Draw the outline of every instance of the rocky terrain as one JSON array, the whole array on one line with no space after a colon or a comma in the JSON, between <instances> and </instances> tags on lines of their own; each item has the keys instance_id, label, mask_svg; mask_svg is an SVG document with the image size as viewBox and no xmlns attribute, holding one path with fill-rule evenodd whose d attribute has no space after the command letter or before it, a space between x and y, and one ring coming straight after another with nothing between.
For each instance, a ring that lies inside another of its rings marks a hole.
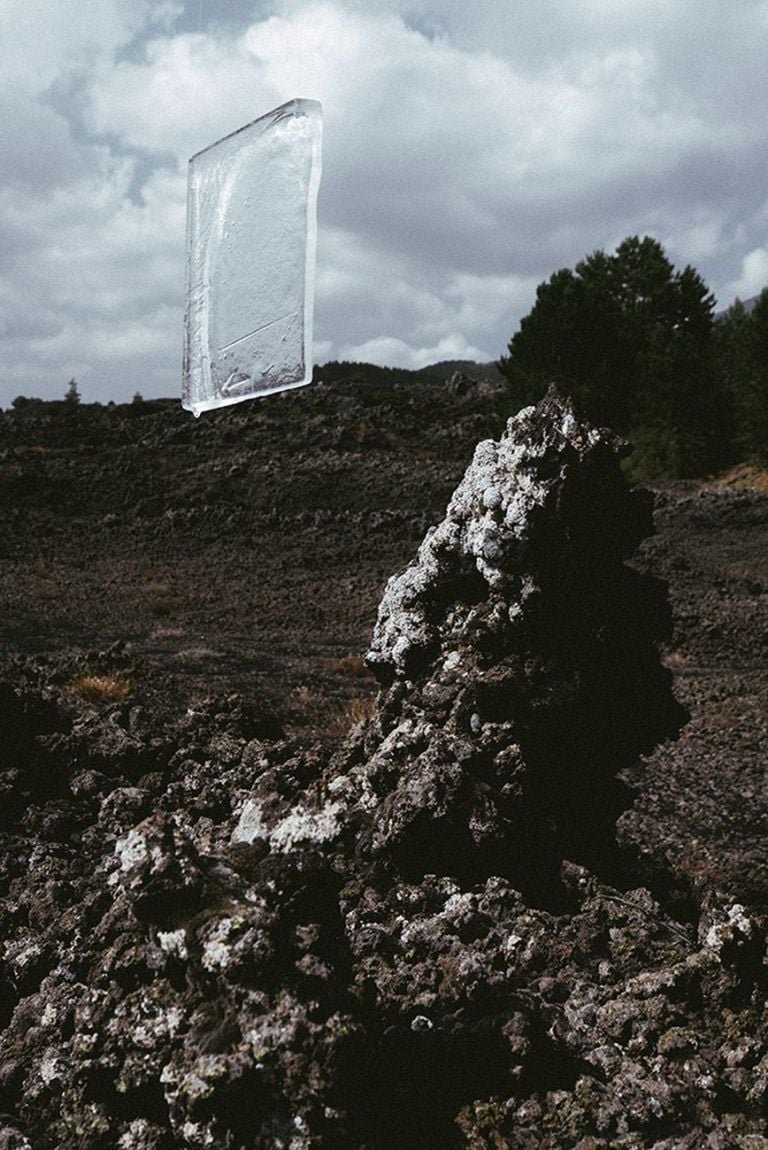
<instances>
[{"instance_id":1,"label":"rocky terrain","mask_svg":"<svg viewBox=\"0 0 768 1150\"><path fill-rule=\"evenodd\" d=\"M0 690L0 1023L0 1146L16 1149L207 1147L377 1150L524 1147L768 1147L768 1021L766 1017L768 589L768 496L743 481L633 491L623 479L615 439L585 426L556 394L472 455L477 441L500 433L494 384L375 380L337 370L313 388L193 420L170 400L111 408L27 403L0 415L0 640L5 654Z\"/></svg>"}]
</instances>

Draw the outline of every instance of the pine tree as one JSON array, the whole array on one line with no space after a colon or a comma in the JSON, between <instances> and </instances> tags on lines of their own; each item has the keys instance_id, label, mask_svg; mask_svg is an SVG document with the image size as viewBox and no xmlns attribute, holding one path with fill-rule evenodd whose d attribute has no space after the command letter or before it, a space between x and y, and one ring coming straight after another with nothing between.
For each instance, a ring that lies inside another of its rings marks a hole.
<instances>
[{"instance_id":1,"label":"pine tree","mask_svg":"<svg viewBox=\"0 0 768 1150\"><path fill-rule=\"evenodd\" d=\"M630 236L610 255L598 250L570 269L561 269L537 289L535 308L522 321L498 367L508 380L510 400L515 408L537 400L553 379L569 392L590 420L612 427L634 440L638 447L636 472L660 475L692 475L710 469L727 457L727 438L722 433L726 405L713 354L713 298L699 275L690 265L677 272L655 238Z\"/></svg>"},{"instance_id":2,"label":"pine tree","mask_svg":"<svg viewBox=\"0 0 768 1150\"><path fill-rule=\"evenodd\" d=\"M768 464L768 289L764 289L750 313L738 299L719 320L716 326L717 358L722 381L731 401L734 425L734 439L739 459Z\"/></svg>"},{"instance_id":3,"label":"pine tree","mask_svg":"<svg viewBox=\"0 0 768 1150\"><path fill-rule=\"evenodd\" d=\"M66 402L73 404L80 404L81 397L77 383L74 377L69 381L65 395Z\"/></svg>"}]
</instances>

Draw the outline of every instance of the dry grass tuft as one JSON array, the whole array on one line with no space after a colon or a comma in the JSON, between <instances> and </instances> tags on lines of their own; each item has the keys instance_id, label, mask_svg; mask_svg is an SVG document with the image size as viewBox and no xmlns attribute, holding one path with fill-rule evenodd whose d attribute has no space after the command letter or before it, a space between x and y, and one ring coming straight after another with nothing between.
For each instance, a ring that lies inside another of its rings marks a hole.
<instances>
[{"instance_id":1,"label":"dry grass tuft","mask_svg":"<svg viewBox=\"0 0 768 1150\"><path fill-rule=\"evenodd\" d=\"M357 697L342 705L331 705L323 717L322 727L327 735L334 739L341 739L345 737L356 727L369 721L375 710L376 700L374 696L362 698Z\"/></svg>"},{"instance_id":2,"label":"dry grass tuft","mask_svg":"<svg viewBox=\"0 0 768 1150\"><path fill-rule=\"evenodd\" d=\"M149 638L153 641L160 641L181 639L185 636L186 632L184 628L180 627L169 627L157 626L150 634Z\"/></svg>"},{"instance_id":3,"label":"dry grass tuft","mask_svg":"<svg viewBox=\"0 0 768 1150\"><path fill-rule=\"evenodd\" d=\"M742 464L733 468L706 485L742 491L752 491L764 493L768 492L768 469L753 464Z\"/></svg>"},{"instance_id":4,"label":"dry grass tuft","mask_svg":"<svg viewBox=\"0 0 768 1150\"><path fill-rule=\"evenodd\" d=\"M376 708L376 696L352 699L345 708L342 717L346 725L346 729L350 729L358 724L368 722L372 717Z\"/></svg>"},{"instance_id":5,"label":"dry grass tuft","mask_svg":"<svg viewBox=\"0 0 768 1150\"><path fill-rule=\"evenodd\" d=\"M176 592L170 584L161 582L148 582L143 585L141 591L145 607L154 616L160 618L170 615L184 605L184 598Z\"/></svg>"},{"instance_id":6,"label":"dry grass tuft","mask_svg":"<svg viewBox=\"0 0 768 1150\"><path fill-rule=\"evenodd\" d=\"M350 651L347 655L324 660L324 667L329 672L351 678L373 678L372 674L366 665L361 655Z\"/></svg>"},{"instance_id":7,"label":"dry grass tuft","mask_svg":"<svg viewBox=\"0 0 768 1150\"><path fill-rule=\"evenodd\" d=\"M131 690L131 683L123 676L115 673L101 674L85 673L78 676L69 683L70 688L88 702L97 703L120 702L127 698Z\"/></svg>"},{"instance_id":8,"label":"dry grass tuft","mask_svg":"<svg viewBox=\"0 0 768 1150\"><path fill-rule=\"evenodd\" d=\"M222 653L206 646L193 646L179 651L171 656L171 661L179 664L208 662L221 659Z\"/></svg>"},{"instance_id":9,"label":"dry grass tuft","mask_svg":"<svg viewBox=\"0 0 768 1150\"><path fill-rule=\"evenodd\" d=\"M306 686L299 686L290 693L294 720L299 728L321 733L335 740L343 738L357 725L368 721L374 713L376 701L375 696L365 697L355 697L347 701L330 698L320 691Z\"/></svg>"}]
</instances>

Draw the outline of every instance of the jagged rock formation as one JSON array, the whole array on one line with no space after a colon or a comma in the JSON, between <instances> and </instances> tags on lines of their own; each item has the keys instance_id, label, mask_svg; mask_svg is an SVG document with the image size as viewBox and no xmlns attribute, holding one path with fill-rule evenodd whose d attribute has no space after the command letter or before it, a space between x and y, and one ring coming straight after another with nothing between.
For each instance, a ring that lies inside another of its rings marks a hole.
<instances>
[{"instance_id":1,"label":"jagged rock formation","mask_svg":"<svg viewBox=\"0 0 768 1150\"><path fill-rule=\"evenodd\" d=\"M617 772L682 721L654 645L669 622L659 586L622 563L650 527L649 501L623 483L615 439L580 422L568 404L554 393L511 421L500 443L482 443L441 524L427 535L415 563L387 586L368 657L382 684L377 712L338 752L285 740L269 708L230 699L160 730L135 708L115 706L98 718L77 717L49 687L7 690L9 708L25 721L2 732L13 764L3 844L8 884L0 909L3 932L0 1145L12 1150L171 1150L172 1146L264 1150L439 1150L489 1148L759 1146L768 1096L768 1036L763 1015L765 923L746 907L707 892L697 929L671 918L649 891L631 882L612 848L612 820L624 800L610 785Z\"/></svg>"},{"instance_id":2,"label":"jagged rock formation","mask_svg":"<svg viewBox=\"0 0 768 1150\"><path fill-rule=\"evenodd\" d=\"M415 562L387 585L367 659L383 686L376 718L364 740L365 761L356 775L377 804L370 839L372 849L419 873L447 868L469 874L502 873L543 885L564 853L592 860L611 850L614 822L624 801L616 773L679 727L682 711L672 699L668 674L660 667L656 642L667 634L670 622L663 586L630 570L623 562L652 530L650 496L627 488L618 465L623 448L612 434L583 424L553 388L538 407L525 410L512 420L500 442L481 442L442 522L425 537Z\"/></svg>"}]
</instances>

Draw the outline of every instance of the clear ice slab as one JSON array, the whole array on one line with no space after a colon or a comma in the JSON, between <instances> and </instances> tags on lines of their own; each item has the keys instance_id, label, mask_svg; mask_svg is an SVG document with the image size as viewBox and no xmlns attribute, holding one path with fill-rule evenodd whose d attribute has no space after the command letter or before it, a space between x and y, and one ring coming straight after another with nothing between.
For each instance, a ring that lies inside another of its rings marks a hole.
<instances>
[{"instance_id":1,"label":"clear ice slab","mask_svg":"<svg viewBox=\"0 0 768 1150\"><path fill-rule=\"evenodd\" d=\"M182 405L198 417L202 411L310 383L312 375L312 338L317 224L316 205L321 169L322 109L318 101L296 98L197 153L189 162L186 267L186 302Z\"/></svg>"}]
</instances>

